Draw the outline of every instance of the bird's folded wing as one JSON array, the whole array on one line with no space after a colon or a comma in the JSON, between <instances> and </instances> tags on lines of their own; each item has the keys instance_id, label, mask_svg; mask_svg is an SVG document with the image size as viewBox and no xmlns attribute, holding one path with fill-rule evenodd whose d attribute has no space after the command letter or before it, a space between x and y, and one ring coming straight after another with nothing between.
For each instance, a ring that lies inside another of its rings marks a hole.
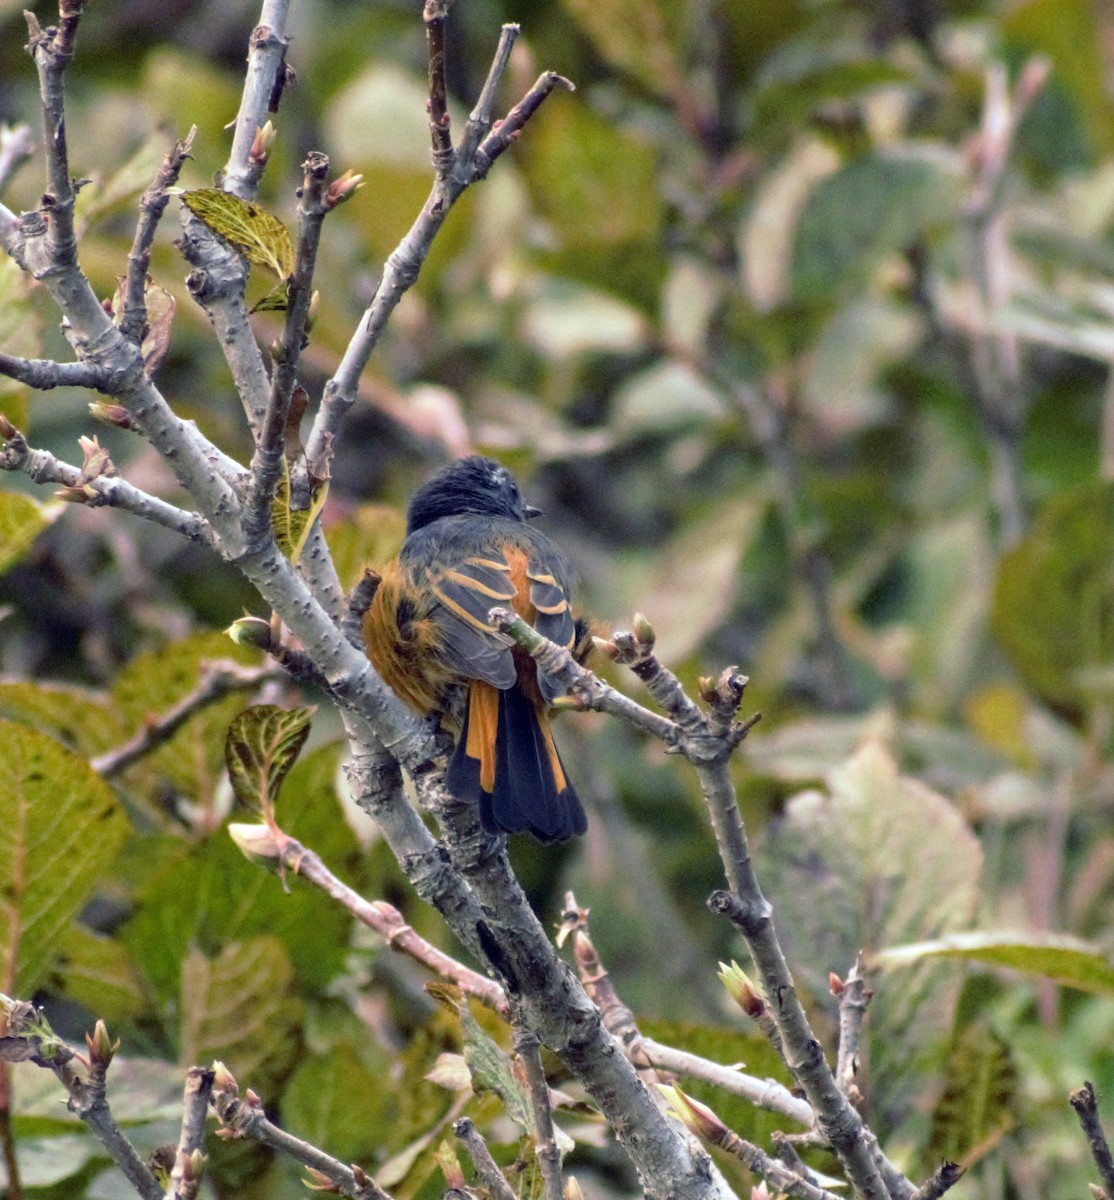
<instances>
[{"instance_id":1,"label":"bird's folded wing","mask_svg":"<svg viewBox=\"0 0 1114 1200\"><path fill-rule=\"evenodd\" d=\"M493 607L513 606L516 590L512 580L510 564L501 556L469 557L449 566L440 566L430 575L429 588L439 604L434 614L443 639L442 652L448 665L462 676L481 679L498 688L508 688L516 681L516 671L510 648L512 641L492 627L487 615Z\"/></svg>"}]
</instances>

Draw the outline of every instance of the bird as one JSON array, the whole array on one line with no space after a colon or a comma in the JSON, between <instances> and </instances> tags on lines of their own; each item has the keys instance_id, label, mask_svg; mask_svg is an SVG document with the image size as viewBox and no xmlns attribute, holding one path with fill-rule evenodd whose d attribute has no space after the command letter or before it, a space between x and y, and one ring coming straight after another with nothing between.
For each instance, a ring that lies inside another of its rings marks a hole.
<instances>
[{"instance_id":1,"label":"bird","mask_svg":"<svg viewBox=\"0 0 1114 1200\"><path fill-rule=\"evenodd\" d=\"M538 669L535 659L487 620L492 607L510 607L550 640L572 650L582 632L570 608L569 582L573 573L567 557L546 535L527 523L542 513L525 502L512 472L493 459L471 454L440 469L414 492L407 509L406 535L397 558L383 569L377 590L362 622L367 657L388 686L419 715L436 718L456 738L445 779L450 792L460 801L477 805L483 829L495 835L526 831L543 843L561 842L587 831L586 815L558 754L549 719L550 704L566 690L556 678Z\"/></svg>"}]
</instances>

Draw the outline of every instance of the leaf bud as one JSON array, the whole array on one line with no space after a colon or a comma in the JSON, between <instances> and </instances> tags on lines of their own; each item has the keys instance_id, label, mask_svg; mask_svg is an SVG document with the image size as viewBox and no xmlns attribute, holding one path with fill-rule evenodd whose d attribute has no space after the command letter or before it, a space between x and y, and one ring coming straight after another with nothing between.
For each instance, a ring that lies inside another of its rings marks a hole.
<instances>
[{"instance_id":1,"label":"leaf bud","mask_svg":"<svg viewBox=\"0 0 1114 1200\"><path fill-rule=\"evenodd\" d=\"M757 1019L765 1010L765 1003L760 993L753 983L733 959L729 967L721 961L718 976L731 997L742 1010L753 1019Z\"/></svg>"}]
</instances>

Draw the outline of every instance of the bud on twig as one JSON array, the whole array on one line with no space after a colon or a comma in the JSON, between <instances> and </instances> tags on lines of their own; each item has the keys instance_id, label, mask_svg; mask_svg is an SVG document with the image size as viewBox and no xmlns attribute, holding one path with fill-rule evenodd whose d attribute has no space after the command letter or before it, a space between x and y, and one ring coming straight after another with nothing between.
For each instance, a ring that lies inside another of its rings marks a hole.
<instances>
[{"instance_id":1,"label":"bud on twig","mask_svg":"<svg viewBox=\"0 0 1114 1200\"><path fill-rule=\"evenodd\" d=\"M324 207L328 210L350 199L352 195L364 185L364 177L349 170L331 182L324 196Z\"/></svg>"},{"instance_id":2,"label":"bud on twig","mask_svg":"<svg viewBox=\"0 0 1114 1200\"><path fill-rule=\"evenodd\" d=\"M6 415L0 413L0 438L6 441L10 440L18 436L19 431Z\"/></svg>"},{"instance_id":3,"label":"bud on twig","mask_svg":"<svg viewBox=\"0 0 1114 1200\"><path fill-rule=\"evenodd\" d=\"M304 1186L309 1190L331 1194L340 1194L341 1190L338 1184L320 1171L312 1167L306 1166L306 1171L309 1178L302 1181Z\"/></svg>"},{"instance_id":4,"label":"bud on twig","mask_svg":"<svg viewBox=\"0 0 1114 1200\"><path fill-rule=\"evenodd\" d=\"M111 1040L104 1021L98 1020L92 1035L86 1033L85 1038L89 1053L90 1066L108 1066L121 1044L118 1039L114 1044Z\"/></svg>"},{"instance_id":5,"label":"bud on twig","mask_svg":"<svg viewBox=\"0 0 1114 1200\"><path fill-rule=\"evenodd\" d=\"M239 1096L239 1087L235 1078L222 1061L216 1060L213 1064L214 1078L213 1087L214 1093L223 1093L235 1096Z\"/></svg>"},{"instance_id":6,"label":"bud on twig","mask_svg":"<svg viewBox=\"0 0 1114 1200\"><path fill-rule=\"evenodd\" d=\"M744 1013L753 1019L758 1019L765 1010L765 1003L759 991L738 964L733 959L729 967L721 961L718 976L731 997Z\"/></svg>"},{"instance_id":7,"label":"bud on twig","mask_svg":"<svg viewBox=\"0 0 1114 1200\"><path fill-rule=\"evenodd\" d=\"M236 645L269 650L272 644L272 630L269 622L261 618L248 616L235 621L224 631Z\"/></svg>"},{"instance_id":8,"label":"bud on twig","mask_svg":"<svg viewBox=\"0 0 1114 1200\"><path fill-rule=\"evenodd\" d=\"M563 1193L563 1200L583 1200L583 1192L578 1182L574 1176L569 1176L565 1182Z\"/></svg>"},{"instance_id":9,"label":"bud on twig","mask_svg":"<svg viewBox=\"0 0 1114 1200\"><path fill-rule=\"evenodd\" d=\"M100 401L89 402L88 408L93 418L105 424L127 430L135 430L136 426L129 412L124 406Z\"/></svg>"},{"instance_id":10,"label":"bud on twig","mask_svg":"<svg viewBox=\"0 0 1114 1200\"><path fill-rule=\"evenodd\" d=\"M658 1088L669 1104L669 1111L688 1129L699 1137L714 1144L719 1144L729 1132L728 1128L712 1110L700 1102L688 1096L678 1086L658 1084Z\"/></svg>"},{"instance_id":11,"label":"bud on twig","mask_svg":"<svg viewBox=\"0 0 1114 1200\"><path fill-rule=\"evenodd\" d=\"M249 154L250 161L253 165L262 166L266 164L277 137L277 132L272 122L268 120L262 128L257 128Z\"/></svg>"},{"instance_id":12,"label":"bud on twig","mask_svg":"<svg viewBox=\"0 0 1114 1200\"><path fill-rule=\"evenodd\" d=\"M646 647L653 647L656 641L656 634L654 628L643 613L635 613L633 620L633 626L632 630L636 640Z\"/></svg>"},{"instance_id":13,"label":"bud on twig","mask_svg":"<svg viewBox=\"0 0 1114 1200\"><path fill-rule=\"evenodd\" d=\"M613 641L608 640L593 636L592 641L595 650L607 658L613 661L617 660L619 656L619 649Z\"/></svg>"}]
</instances>

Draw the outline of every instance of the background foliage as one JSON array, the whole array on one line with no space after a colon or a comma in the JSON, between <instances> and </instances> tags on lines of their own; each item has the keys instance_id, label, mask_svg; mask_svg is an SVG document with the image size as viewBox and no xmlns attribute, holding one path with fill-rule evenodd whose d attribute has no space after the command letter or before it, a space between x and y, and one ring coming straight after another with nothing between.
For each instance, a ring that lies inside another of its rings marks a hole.
<instances>
[{"instance_id":1,"label":"background foliage","mask_svg":"<svg viewBox=\"0 0 1114 1200\"><path fill-rule=\"evenodd\" d=\"M541 108L515 151L458 205L375 357L341 441L326 518L345 581L398 546L404 497L435 463L475 445L515 466L581 573L583 604L607 624L648 613L664 659L686 678L739 661L764 718L738 764L751 828L763 831L764 878L817 1017L833 1009L826 982L862 949L878 963L865 1081L867 1112L886 1145L914 1172L950 1156L972 1164L965 1195L1082 1196L1091 1170L1065 1095L1086 1076L1114 1095L1114 987L1108 953L1114 895L1111 752L1114 357L1114 30L1107 7L1082 1L566 0L559 4L460 0L451 24L451 85L461 114L475 98L501 20L524 25L511 73L515 91L551 67L579 85ZM295 1131L371 1168L400 1196L439 1194L429 1131L458 1100L425 1077L442 1049L460 1049L460 1022L421 992L422 977L297 880L284 887L240 855L221 828L231 806L222 739L243 698L226 698L107 788L85 763L193 687L203 659L247 656L216 632L254 604L242 583L196 549L113 513L5 495L1 510L0 771L11 779L33 760L55 802L49 820L16 789L0 795L4 878L22 880L0 918L2 989L32 991L74 1037L100 1015L124 1042L115 1096L145 1147L172 1137L179 1064L220 1057ZM770 1071L715 982L715 959L739 953L702 907L719 873L694 780L624 728L591 717L565 717L559 734L592 817L588 838L562 850L515 845L516 862L539 910L554 918L566 886L593 909L593 935L622 995L656 1038ZM300 157L312 146L369 183L328 222L319 264L322 305L302 374L312 396L330 373L389 253L429 189L422 27L415 4L298 0L290 59L297 71L261 200L290 224ZM173 137L200 126L186 186L206 186L224 158L253 11L249 3L95 5L68 81L70 153L82 176L83 266L110 297L131 236L135 200ZM345 821L334 728L325 707L279 801L281 821L365 895L392 900L427 937L442 939L363 820ZM158 379L179 410L238 455L248 448L222 358L185 290L168 220L152 272L179 299L171 347ZM50 1080L18 1072L14 1094L26 1183L104 1198L124 1186L61 1108ZM4 381L0 407L37 444L73 460L90 396L66 389L36 397ZM0 262L0 347L15 354L60 353L54 314ZM0 115L35 122L37 100L17 4L0 2ZM246 1147L221 1148L217 1182L244 1195L301 1194L293 1173ZM996 178L981 114L1005 70L1004 111L1047 62ZM173 482L125 433L99 431L129 478L168 492ZM577 1173L610 1196L631 1182L583 1126ZM513 1157L514 1132L485 1098L470 1103ZM10 189L11 207L34 208L41 182L28 167ZM715 1098L739 1130L757 1135L769 1122Z\"/></svg>"}]
</instances>

